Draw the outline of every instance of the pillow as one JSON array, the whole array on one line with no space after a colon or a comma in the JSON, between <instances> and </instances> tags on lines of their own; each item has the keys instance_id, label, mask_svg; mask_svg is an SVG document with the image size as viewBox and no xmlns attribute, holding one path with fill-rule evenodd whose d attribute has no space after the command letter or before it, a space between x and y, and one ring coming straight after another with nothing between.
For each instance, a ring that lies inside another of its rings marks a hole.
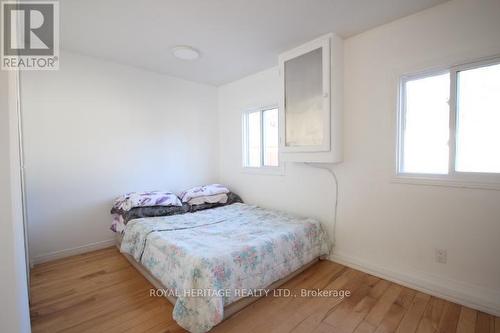
<instances>
[{"instance_id":1,"label":"pillow","mask_svg":"<svg viewBox=\"0 0 500 333\"><path fill-rule=\"evenodd\" d=\"M133 208L128 211L119 211L113 208L111 211L112 217L112 224L110 228L113 232L122 233L125 228L126 224L131 220L135 219L148 217L167 216L188 213L190 210L190 206L186 203L181 206L153 206L137 207Z\"/></svg>"},{"instance_id":2,"label":"pillow","mask_svg":"<svg viewBox=\"0 0 500 333\"><path fill-rule=\"evenodd\" d=\"M228 195L224 193L221 194L212 195L206 196L202 196L194 198L188 201L189 206L190 205L199 205L205 203L222 203L222 204L226 203L228 199Z\"/></svg>"},{"instance_id":3,"label":"pillow","mask_svg":"<svg viewBox=\"0 0 500 333\"><path fill-rule=\"evenodd\" d=\"M179 197L181 198L182 202L188 202L195 198L220 194L226 194L230 192L229 189L222 185L218 184L209 184L209 185L193 187L180 193Z\"/></svg>"},{"instance_id":4,"label":"pillow","mask_svg":"<svg viewBox=\"0 0 500 333\"><path fill-rule=\"evenodd\" d=\"M243 202L240 197L236 194L232 192L227 193L228 198L226 203L205 203L197 205L189 205L189 210L190 212L194 212L207 209L215 208L223 206L230 205L236 203L241 203Z\"/></svg>"},{"instance_id":5,"label":"pillow","mask_svg":"<svg viewBox=\"0 0 500 333\"><path fill-rule=\"evenodd\" d=\"M147 192L133 192L123 195L116 199L113 208L114 210L124 212L128 211L133 208L140 207L170 206L182 206L182 204L177 196L173 193L169 191L151 191Z\"/></svg>"},{"instance_id":6,"label":"pillow","mask_svg":"<svg viewBox=\"0 0 500 333\"><path fill-rule=\"evenodd\" d=\"M207 203L207 202L197 205L191 205L188 203L183 203L182 206L153 206L137 207L133 208L128 211L119 210L113 206L110 213L113 214L113 225L111 226L111 230L118 232L122 231L130 220L148 217L167 216L199 211L233 204L234 203L241 203L243 202L237 194L230 192L227 195L227 201L224 203L216 202L218 203Z\"/></svg>"},{"instance_id":7,"label":"pillow","mask_svg":"<svg viewBox=\"0 0 500 333\"><path fill-rule=\"evenodd\" d=\"M123 213L124 220L127 222L133 219L148 217L167 216L173 215L182 214L189 212L189 205L186 203L181 206L167 206L145 207L140 207L134 208L127 212Z\"/></svg>"}]
</instances>

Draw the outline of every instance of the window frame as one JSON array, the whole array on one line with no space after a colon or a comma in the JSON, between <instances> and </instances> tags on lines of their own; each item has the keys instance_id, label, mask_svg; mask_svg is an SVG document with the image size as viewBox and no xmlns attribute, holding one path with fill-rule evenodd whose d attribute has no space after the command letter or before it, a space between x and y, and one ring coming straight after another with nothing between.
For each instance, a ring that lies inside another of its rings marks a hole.
<instances>
[{"instance_id":1,"label":"window frame","mask_svg":"<svg viewBox=\"0 0 500 333\"><path fill-rule=\"evenodd\" d=\"M455 166L457 151L456 139L458 114L457 109L458 72L500 64L500 57L496 56L491 58L445 67L437 68L406 75L400 77L398 89L397 113L396 161L394 182L430 185L438 185L458 187L478 188L500 190L500 173L472 172L463 172L455 170ZM406 109L406 82L433 76L441 75L448 73L450 76L449 123L449 143L448 166L448 174L409 173L403 171L404 136Z\"/></svg>"},{"instance_id":2,"label":"window frame","mask_svg":"<svg viewBox=\"0 0 500 333\"><path fill-rule=\"evenodd\" d=\"M279 133L280 129L280 125L279 108L277 104L272 104L266 106L251 108L244 110L241 117L242 121L242 157L241 159L242 163L241 170L243 173L256 174L279 175L284 175L284 164L281 160L279 152L280 148L278 144L278 166L268 166L264 165L264 139L263 112L270 110L277 109L278 115L278 142L280 141ZM260 166L248 166L249 153L248 144L248 135L249 131L248 126L248 114L259 112L260 126Z\"/></svg>"}]
</instances>

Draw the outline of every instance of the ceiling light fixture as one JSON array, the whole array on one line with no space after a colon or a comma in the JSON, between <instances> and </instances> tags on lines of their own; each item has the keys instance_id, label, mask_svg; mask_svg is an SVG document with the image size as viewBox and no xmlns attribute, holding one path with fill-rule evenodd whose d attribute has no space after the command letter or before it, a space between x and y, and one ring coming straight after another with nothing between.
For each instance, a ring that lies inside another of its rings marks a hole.
<instances>
[{"instance_id":1,"label":"ceiling light fixture","mask_svg":"<svg viewBox=\"0 0 500 333\"><path fill-rule=\"evenodd\" d=\"M177 46L172 49L172 51L174 56L179 59L184 60L195 60L199 58L200 56L200 52L192 47L188 46Z\"/></svg>"}]
</instances>

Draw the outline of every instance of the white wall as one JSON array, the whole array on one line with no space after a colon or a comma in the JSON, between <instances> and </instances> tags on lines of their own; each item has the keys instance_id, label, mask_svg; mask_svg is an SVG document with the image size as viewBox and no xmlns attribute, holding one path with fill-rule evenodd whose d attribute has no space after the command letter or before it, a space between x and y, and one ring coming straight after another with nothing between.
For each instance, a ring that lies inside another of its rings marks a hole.
<instances>
[{"instance_id":1,"label":"white wall","mask_svg":"<svg viewBox=\"0 0 500 333\"><path fill-rule=\"evenodd\" d=\"M24 72L22 76L22 88L29 228L31 257L37 262L110 244L113 234L109 231L110 219L109 209L115 197L125 192L158 189L180 190L186 187L217 180L217 111L216 88L62 51L59 71ZM81 246L86 247L73 251L67 250Z\"/></svg>"},{"instance_id":2,"label":"white wall","mask_svg":"<svg viewBox=\"0 0 500 333\"><path fill-rule=\"evenodd\" d=\"M492 55L500 54L500 0L456 0L381 27L347 40L345 44L345 102L347 107L345 117L346 162L339 167L339 176L344 184L342 195L338 231L338 256L394 271L407 272L412 277L449 288L454 292L500 312L500 264L498 266L500 225L500 191L407 185L390 183L394 167L396 103L398 79L402 74ZM445 265L434 263L434 248L448 249L448 263Z\"/></svg>"},{"instance_id":3,"label":"white wall","mask_svg":"<svg viewBox=\"0 0 500 333\"><path fill-rule=\"evenodd\" d=\"M497 261L500 254L500 191L402 184L392 183L395 161L396 102L398 79L401 74L491 55L500 54L500 0L455 0L361 34L345 41L345 147L345 162L332 168L338 173L340 188L335 259L419 288L500 315L500 266ZM250 175L240 173L241 149L240 112L246 108L275 103L278 97L278 81L276 69L271 69L223 86L219 89L220 167L220 181L233 187L248 202L317 217L327 225L332 218L333 185L325 172L287 163L285 177ZM448 263L444 265L434 262L434 248L448 249Z\"/></svg>"},{"instance_id":4,"label":"white wall","mask_svg":"<svg viewBox=\"0 0 500 333\"><path fill-rule=\"evenodd\" d=\"M0 71L0 282L0 331L8 333L22 333L30 331L30 323L28 301L24 241L20 185L19 154L17 137L15 88L13 78L13 72Z\"/></svg>"},{"instance_id":5,"label":"white wall","mask_svg":"<svg viewBox=\"0 0 500 333\"><path fill-rule=\"evenodd\" d=\"M219 164L219 173L220 181L229 186L237 193L241 195L244 201L262 206L284 210L307 216L315 217L325 223L326 230L331 233L331 225L326 225L333 215L334 192L332 190L334 182L330 175L325 170L318 170L302 164L286 163L284 176L250 174L242 172L241 113L248 109L262 106L277 105L279 96L279 81L277 68L272 68L226 85L219 87L219 141L220 145Z\"/></svg>"}]
</instances>

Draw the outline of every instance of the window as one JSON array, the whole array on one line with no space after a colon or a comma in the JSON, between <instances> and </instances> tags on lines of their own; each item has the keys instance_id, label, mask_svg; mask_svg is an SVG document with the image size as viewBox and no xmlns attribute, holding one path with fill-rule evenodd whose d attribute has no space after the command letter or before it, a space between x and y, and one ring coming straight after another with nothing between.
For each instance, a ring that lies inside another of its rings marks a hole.
<instances>
[{"instance_id":1,"label":"window","mask_svg":"<svg viewBox=\"0 0 500 333\"><path fill-rule=\"evenodd\" d=\"M243 113L243 167L248 168L263 169L270 170L279 168L278 148L279 144L278 117L278 110L275 106L247 111Z\"/></svg>"},{"instance_id":2,"label":"window","mask_svg":"<svg viewBox=\"0 0 500 333\"><path fill-rule=\"evenodd\" d=\"M464 70L457 72L457 126L456 145L457 149L456 156L456 171L463 172L500 173L500 64Z\"/></svg>"},{"instance_id":3,"label":"window","mask_svg":"<svg viewBox=\"0 0 500 333\"><path fill-rule=\"evenodd\" d=\"M460 183L500 184L500 59L452 67L448 70L405 77L401 81L398 138L398 175L405 177L443 180Z\"/></svg>"},{"instance_id":4,"label":"window","mask_svg":"<svg viewBox=\"0 0 500 333\"><path fill-rule=\"evenodd\" d=\"M410 80L404 83L405 97L405 119L403 125L403 151L401 163L401 171L409 173L423 173L446 174L448 170L448 163L449 113L449 73Z\"/></svg>"}]
</instances>

